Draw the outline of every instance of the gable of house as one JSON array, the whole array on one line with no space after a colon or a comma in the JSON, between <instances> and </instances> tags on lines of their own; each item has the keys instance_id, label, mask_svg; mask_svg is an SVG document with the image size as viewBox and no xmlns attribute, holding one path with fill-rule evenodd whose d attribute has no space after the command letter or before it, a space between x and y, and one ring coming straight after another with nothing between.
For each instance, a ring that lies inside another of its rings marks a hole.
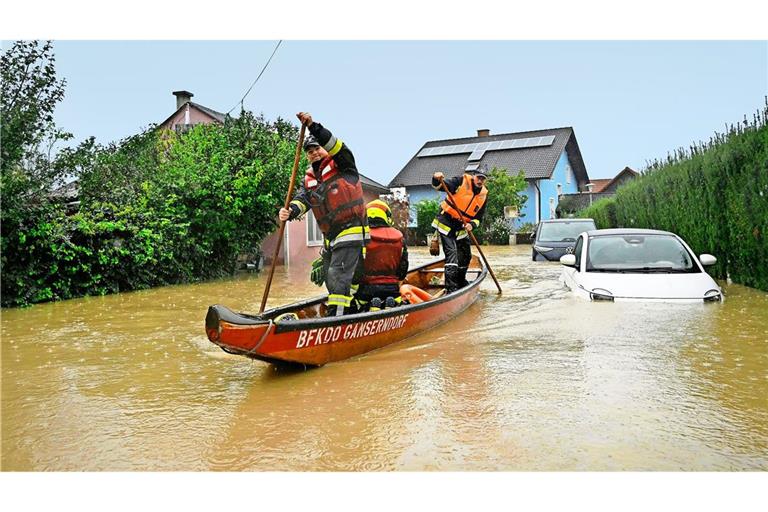
<instances>
[{"instance_id":1,"label":"gable of house","mask_svg":"<svg viewBox=\"0 0 768 512\"><path fill-rule=\"evenodd\" d=\"M612 180L612 178L608 178L604 179L594 179L589 182L593 185L592 190L593 193L601 193L605 188Z\"/></svg>"},{"instance_id":2,"label":"gable of house","mask_svg":"<svg viewBox=\"0 0 768 512\"><path fill-rule=\"evenodd\" d=\"M612 179L609 182L602 190L602 192L609 193L615 193L618 188L628 182L637 177L639 173L628 167L626 167L621 171Z\"/></svg>"},{"instance_id":3,"label":"gable of house","mask_svg":"<svg viewBox=\"0 0 768 512\"><path fill-rule=\"evenodd\" d=\"M190 127L199 124L222 124L225 122L227 115L197 103L191 101L193 94L187 91L174 91L173 94L176 98L176 103L177 107L176 111L159 124L157 128L163 128L173 130Z\"/></svg>"}]
</instances>

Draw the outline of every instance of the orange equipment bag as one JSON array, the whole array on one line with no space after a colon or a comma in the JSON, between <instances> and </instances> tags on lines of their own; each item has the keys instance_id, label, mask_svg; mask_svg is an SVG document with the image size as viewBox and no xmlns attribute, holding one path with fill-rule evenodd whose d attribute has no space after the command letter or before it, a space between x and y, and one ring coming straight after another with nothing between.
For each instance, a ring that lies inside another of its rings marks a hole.
<instances>
[{"instance_id":1,"label":"orange equipment bag","mask_svg":"<svg viewBox=\"0 0 768 512\"><path fill-rule=\"evenodd\" d=\"M412 285L407 284L403 284L400 288L400 293L402 297L412 304L424 302L433 298L428 292Z\"/></svg>"}]
</instances>

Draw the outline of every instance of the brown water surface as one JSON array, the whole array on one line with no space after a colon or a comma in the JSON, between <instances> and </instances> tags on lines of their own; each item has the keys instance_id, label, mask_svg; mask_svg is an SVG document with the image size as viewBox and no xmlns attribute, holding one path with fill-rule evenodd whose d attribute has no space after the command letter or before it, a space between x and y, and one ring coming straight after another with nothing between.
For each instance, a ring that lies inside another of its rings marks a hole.
<instances>
[{"instance_id":1,"label":"brown water surface","mask_svg":"<svg viewBox=\"0 0 768 512\"><path fill-rule=\"evenodd\" d=\"M457 318L429 332L357 358L305 372L285 370L222 352L205 338L203 324L208 304L220 303L240 311L257 312L265 279L264 274L206 283L66 301L2 311L2 470L573 470L768 470L768 293L729 284L725 303L684 305L591 303L575 298L558 283L559 264L530 262L530 246L485 248L505 292L499 298L489 277L478 302ZM317 294L319 289L308 282L307 269L277 269L270 306ZM427 261L426 251L414 249L415 260Z\"/></svg>"}]
</instances>

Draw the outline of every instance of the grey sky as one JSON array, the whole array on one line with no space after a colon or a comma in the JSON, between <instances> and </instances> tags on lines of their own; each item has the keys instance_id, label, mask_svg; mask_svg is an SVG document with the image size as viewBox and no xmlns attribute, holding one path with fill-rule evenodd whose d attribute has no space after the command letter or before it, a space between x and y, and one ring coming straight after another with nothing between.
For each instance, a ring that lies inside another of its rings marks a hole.
<instances>
[{"instance_id":1,"label":"grey sky","mask_svg":"<svg viewBox=\"0 0 768 512\"><path fill-rule=\"evenodd\" d=\"M640 171L647 160L664 156L667 151L708 136L760 108L768 91L768 44L764 41L743 42L479 41L284 41L266 72L244 103L246 108L273 118L280 116L295 120L294 113L305 109L349 144L363 173L386 185L426 140L471 136L481 127L497 133L569 126L574 129L591 178L611 177L627 165ZM236 104L268 58L277 41L56 41L57 72L68 81L66 96L56 111L57 124L75 134L77 141L93 134L102 143L131 135L150 123L163 121L176 107L172 90L185 89L195 93L194 101L224 113Z\"/></svg>"}]
</instances>

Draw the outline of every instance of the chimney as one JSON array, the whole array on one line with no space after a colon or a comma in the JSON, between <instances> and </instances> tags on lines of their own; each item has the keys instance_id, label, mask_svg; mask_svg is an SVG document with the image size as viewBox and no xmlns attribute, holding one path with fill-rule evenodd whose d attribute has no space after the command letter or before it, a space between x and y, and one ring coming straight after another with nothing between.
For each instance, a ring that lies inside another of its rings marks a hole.
<instances>
[{"instance_id":1,"label":"chimney","mask_svg":"<svg viewBox=\"0 0 768 512\"><path fill-rule=\"evenodd\" d=\"M174 91L173 94L176 98L176 106L177 110L182 106L187 103L191 101L191 99L194 95L190 92L185 90L180 90L178 91Z\"/></svg>"},{"instance_id":2,"label":"chimney","mask_svg":"<svg viewBox=\"0 0 768 512\"><path fill-rule=\"evenodd\" d=\"M490 130L488 129L478 129L477 132L477 137L488 137L490 134Z\"/></svg>"}]
</instances>

